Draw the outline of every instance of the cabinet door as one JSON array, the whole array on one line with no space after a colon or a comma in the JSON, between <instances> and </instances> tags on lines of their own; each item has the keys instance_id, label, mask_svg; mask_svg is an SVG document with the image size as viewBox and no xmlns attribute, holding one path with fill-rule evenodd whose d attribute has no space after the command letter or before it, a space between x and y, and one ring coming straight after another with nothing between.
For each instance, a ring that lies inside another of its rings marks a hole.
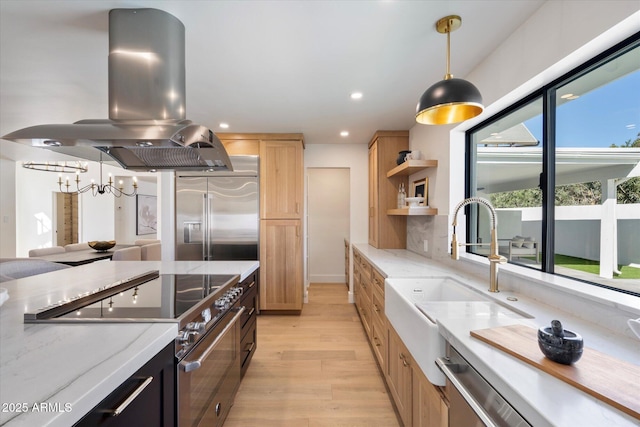
<instances>
[{"instance_id":1,"label":"cabinet door","mask_svg":"<svg viewBox=\"0 0 640 427\"><path fill-rule=\"evenodd\" d=\"M430 383L419 367L415 366L413 370L413 427L449 427L448 412L449 410L448 403L442 391L442 389Z\"/></svg>"},{"instance_id":2,"label":"cabinet door","mask_svg":"<svg viewBox=\"0 0 640 427\"><path fill-rule=\"evenodd\" d=\"M378 247L379 220L378 203L378 149L377 142L374 142L369 149L368 190L369 188L369 235L368 242L371 246Z\"/></svg>"},{"instance_id":3,"label":"cabinet door","mask_svg":"<svg viewBox=\"0 0 640 427\"><path fill-rule=\"evenodd\" d=\"M393 328L389 324L387 339L389 355L387 362L387 382L398 411L405 426L412 426L412 361L411 356L402 341Z\"/></svg>"},{"instance_id":4,"label":"cabinet door","mask_svg":"<svg viewBox=\"0 0 640 427\"><path fill-rule=\"evenodd\" d=\"M174 358L175 352L174 345L172 342L162 350L128 379L118 387L79 421L73 427L124 427L140 425L143 419L145 426L170 427L175 425L175 387ZM113 416L113 411L117 408L123 409L117 416ZM124 405L128 398L134 398Z\"/></svg>"},{"instance_id":5,"label":"cabinet door","mask_svg":"<svg viewBox=\"0 0 640 427\"><path fill-rule=\"evenodd\" d=\"M303 278L302 239L301 220L261 220L260 235L260 310L301 310L303 303Z\"/></svg>"},{"instance_id":6,"label":"cabinet door","mask_svg":"<svg viewBox=\"0 0 640 427\"><path fill-rule=\"evenodd\" d=\"M260 195L261 199L260 210L262 219L302 219L303 187L303 150L301 141L261 141L260 150Z\"/></svg>"}]
</instances>

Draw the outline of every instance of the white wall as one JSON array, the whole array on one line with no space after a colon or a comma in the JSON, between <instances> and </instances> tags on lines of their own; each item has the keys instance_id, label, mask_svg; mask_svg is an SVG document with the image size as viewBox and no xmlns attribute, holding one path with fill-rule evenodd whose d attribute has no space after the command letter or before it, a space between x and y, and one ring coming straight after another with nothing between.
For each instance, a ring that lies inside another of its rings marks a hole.
<instances>
[{"instance_id":1,"label":"white wall","mask_svg":"<svg viewBox=\"0 0 640 427\"><path fill-rule=\"evenodd\" d=\"M640 30L640 9L637 1L609 1L586 1L547 1L519 28L466 76L461 76L473 82L481 91L486 109L480 116L459 125L439 126L415 125L410 131L410 148L421 150L426 157L440 160L437 172L425 172L436 175L430 188L430 204L439 209L439 216L447 216L464 196L464 132L470 128L589 59ZM442 258L447 257L448 239L451 232L448 219L421 218L409 221L408 233L422 233L408 240L408 249L427 257ZM438 239L429 246L434 249L424 254L421 246L422 238ZM466 237L459 231L459 241ZM458 218L459 224L465 218Z\"/></svg>"},{"instance_id":2,"label":"white wall","mask_svg":"<svg viewBox=\"0 0 640 427\"><path fill-rule=\"evenodd\" d=\"M350 179L349 168L307 168L307 194L308 265L308 278L310 283L345 283L344 252L344 239L349 237L349 206L350 202L349 183Z\"/></svg>"},{"instance_id":3,"label":"white wall","mask_svg":"<svg viewBox=\"0 0 640 427\"><path fill-rule=\"evenodd\" d=\"M0 158L0 257L16 257L16 212L14 208L15 204L15 193L16 189L15 178L15 162Z\"/></svg>"},{"instance_id":4,"label":"white wall","mask_svg":"<svg viewBox=\"0 0 640 427\"><path fill-rule=\"evenodd\" d=\"M114 213L114 226L115 240L119 243L132 243L138 239L157 239L157 233L139 236L136 233L136 197L121 197L115 200ZM157 188L156 177L138 179L138 195L144 195L157 196ZM124 177L125 182L129 178ZM159 206L157 211L160 211Z\"/></svg>"}]
</instances>

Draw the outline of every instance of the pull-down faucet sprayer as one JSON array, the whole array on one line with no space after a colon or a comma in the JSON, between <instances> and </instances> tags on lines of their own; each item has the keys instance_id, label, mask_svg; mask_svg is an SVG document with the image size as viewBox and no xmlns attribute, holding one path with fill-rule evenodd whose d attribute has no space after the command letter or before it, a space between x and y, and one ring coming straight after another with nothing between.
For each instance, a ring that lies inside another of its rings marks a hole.
<instances>
[{"instance_id":1,"label":"pull-down faucet sprayer","mask_svg":"<svg viewBox=\"0 0 640 427\"><path fill-rule=\"evenodd\" d=\"M472 197L464 200L457 205L454 211L453 222L452 221L453 231L451 246L451 257L455 260L459 259L458 246L472 246L483 245L479 243L473 243L469 244L463 243L458 243L456 235L457 217L458 211L463 207L467 205L476 203L484 206L490 211L491 217L491 231L490 254L488 257L490 264L490 283L489 292L499 292L498 285L498 265L508 262L506 258L498 254L497 229L497 217L495 209L488 200L478 197Z\"/></svg>"}]
</instances>

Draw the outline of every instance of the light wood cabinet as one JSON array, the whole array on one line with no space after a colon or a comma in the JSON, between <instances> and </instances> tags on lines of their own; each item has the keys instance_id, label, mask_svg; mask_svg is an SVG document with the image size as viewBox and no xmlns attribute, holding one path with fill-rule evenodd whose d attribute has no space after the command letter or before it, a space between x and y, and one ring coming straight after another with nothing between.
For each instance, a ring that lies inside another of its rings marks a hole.
<instances>
[{"instance_id":1,"label":"light wood cabinet","mask_svg":"<svg viewBox=\"0 0 640 427\"><path fill-rule=\"evenodd\" d=\"M270 140L261 142L260 147L261 172L260 177L260 210L262 219L301 219L303 204L303 154L302 141L287 141Z\"/></svg>"},{"instance_id":2,"label":"light wood cabinet","mask_svg":"<svg viewBox=\"0 0 640 427\"><path fill-rule=\"evenodd\" d=\"M413 403L412 396L412 359L410 354L401 339L390 324L387 330L388 349L387 376L387 383L395 404L404 426L412 426L412 407Z\"/></svg>"},{"instance_id":3,"label":"light wood cabinet","mask_svg":"<svg viewBox=\"0 0 640 427\"><path fill-rule=\"evenodd\" d=\"M288 310L301 311L303 304L303 269L301 220L260 220L260 310Z\"/></svg>"},{"instance_id":4,"label":"light wood cabinet","mask_svg":"<svg viewBox=\"0 0 640 427\"><path fill-rule=\"evenodd\" d=\"M401 249L406 248L406 220L402 217L386 214L387 209L397 207L397 197L400 184L404 183L407 189L408 177L399 174L388 178L387 172L397 166L396 161L399 151L408 150L409 144L409 131L377 131L369 144L369 244L380 249Z\"/></svg>"},{"instance_id":5,"label":"light wood cabinet","mask_svg":"<svg viewBox=\"0 0 640 427\"><path fill-rule=\"evenodd\" d=\"M412 422L413 427L449 427L449 422L448 414L449 412L448 400L445 395L443 388L433 385L427 378L418 366L414 366L412 373L413 395L413 401L412 405L413 409Z\"/></svg>"}]
</instances>

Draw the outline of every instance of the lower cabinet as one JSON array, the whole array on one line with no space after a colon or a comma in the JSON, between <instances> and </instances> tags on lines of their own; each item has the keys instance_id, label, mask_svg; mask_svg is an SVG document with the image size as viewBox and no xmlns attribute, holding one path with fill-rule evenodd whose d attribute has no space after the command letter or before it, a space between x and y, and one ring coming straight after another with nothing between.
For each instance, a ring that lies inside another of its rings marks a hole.
<instances>
[{"instance_id":1,"label":"lower cabinet","mask_svg":"<svg viewBox=\"0 0 640 427\"><path fill-rule=\"evenodd\" d=\"M257 316L259 308L258 302L259 286L259 268L241 282L238 286L243 288L243 293L239 305L245 307L244 315L241 320L241 344L240 348L241 354L240 358L241 364L241 375L243 378L257 347Z\"/></svg>"},{"instance_id":2,"label":"lower cabinet","mask_svg":"<svg viewBox=\"0 0 640 427\"><path fill-rule=\"evenodd\" d=\"M400 419L405 427L448 427L448 399L444 388L433 385L426 377L411 355L400 337L386 318L384 311L384 276L367 261L357 249L353 248L353 288L355 304L365 332L370 342L373 354L385 377L386 384Z\"/></svg>"},{"instance_id":3,"label":"lower cabinet","mask_svg":"<svg viewBox=\"0 0 640 427\"><path fill-rule=\"evenodd\" d=\"M173 342L168 345L95 407L79 421L74 426L92 427L133 426L137 425L170 427L175 425L175 389L174 360L175 351Z\"/></svg>"},{"instance_id":4,"label":"lower cabinet","mask_svg":"<svg viewBox=\"0 0 640 427\"><path fill-rule=\"evenodd\" d=\"M411 356L402 341L393 328L390 325L387 330L388 354L386 373L387 384L392 396L399 414L404 426L412 426L412 390L412 381L413 377L412 372L412 361Z\"/></svg>"},{"instance_id":5,"label":"lower cabinet","mask_svg":"<svg viewBox=\"0 0 640 427\"><path fill-rule=\"evenodd\" d=\"M302 311L303 306L303 270L301 221L296 219L283 220L260 220L260 310Z\"/></svg>"},{"instance_id":6,"label":"lower cabinet","mask_svg":"<svg viewBox=\"0 0 640 427\"><path fill-rule=\"evenodd\" d=\"M412 381L413 387L413 399L412 404L413 408L412 417L412 427L449 427L449 410L448 401L442 388L434 385L429 381L420 369L417 366L413 371Z\"/></svg>"}]
</instances>

